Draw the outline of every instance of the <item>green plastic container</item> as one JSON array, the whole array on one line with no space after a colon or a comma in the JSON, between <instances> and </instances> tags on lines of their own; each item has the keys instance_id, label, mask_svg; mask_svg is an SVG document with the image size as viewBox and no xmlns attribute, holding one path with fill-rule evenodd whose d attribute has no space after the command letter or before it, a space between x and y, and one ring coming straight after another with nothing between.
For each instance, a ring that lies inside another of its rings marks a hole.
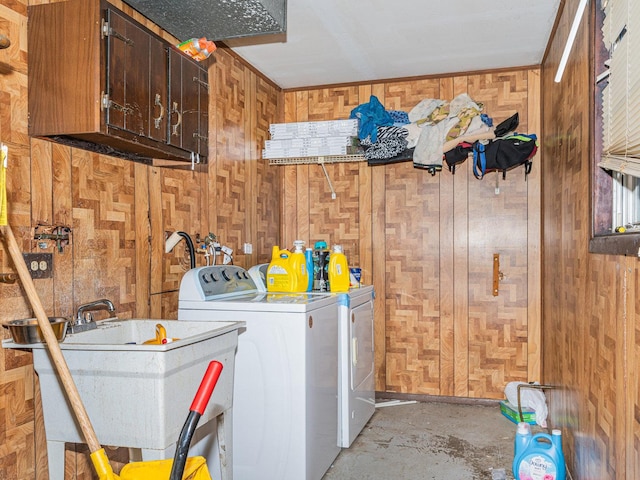
<instances>
[{"instance_id":1,"label":"green plastic container","mask_svg":"<svg viewBox=\"0 0 640 480\"><path fill-rule=\"evenodd\" d=\"M514 407L511 403L506 400L500 401L500 409L502 414L511 421L516 424L521 422L518 411L517 407ZM536 420L535 411L529 408L522 408L523 422L533 425L536 424Z\"/></svg>"}]
</instances>

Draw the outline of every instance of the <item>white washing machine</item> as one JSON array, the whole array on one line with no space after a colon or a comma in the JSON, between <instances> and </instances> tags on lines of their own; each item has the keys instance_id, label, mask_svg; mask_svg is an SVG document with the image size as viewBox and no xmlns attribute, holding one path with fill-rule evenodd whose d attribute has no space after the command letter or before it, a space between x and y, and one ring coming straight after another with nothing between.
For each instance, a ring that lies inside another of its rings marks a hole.
<instances>
[{"instance_id":1,"label":"white washing machine","mask_svg":"<svg viewBox=\"0 0 640 480\"><path fill-rule=\"evenodd\" d=\"M373 302L374 296L373 286L364 286L359 288L351 288L348 294L338 294L340 334L339 380L340 390L339 426L340 434L340 446L346 448L350 446L372 416L375 410L374 320Z\"/></svg>"},{"instance_id":2,"label":"white washing machine","mask_svg":"<svg viewBox=\"0 0 640 480\"><path fill-rule=\"evenodd\" d=\"M339 452L338 406L338 304L336 295L298 293L294 294L259 292L246 270L236 266L204 266L190 270L184 276L180 285L178 320L213 321L243 320L246 324L245 330L240 330L235 367L233 408L232 449L233 473L235 480L320 480Z\"/></svg>"}]
</instances>

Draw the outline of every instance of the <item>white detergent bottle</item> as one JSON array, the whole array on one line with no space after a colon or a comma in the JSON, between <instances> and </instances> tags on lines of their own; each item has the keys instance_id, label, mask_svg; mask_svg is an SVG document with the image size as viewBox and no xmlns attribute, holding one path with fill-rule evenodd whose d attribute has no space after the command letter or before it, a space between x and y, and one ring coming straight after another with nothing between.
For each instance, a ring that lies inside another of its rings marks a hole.
<instances>
[{"instance_id":1,"label":"white detergent bottle","mask_svg":"<svg viewBox=\"0 0 640 480\"><path fill-rule=\"evenodd\" d=\"M515 480L565 480L566 471L562 449L562 439L560 430L554 429L551 435L544 433L539 433L531 436L531 433L521 433L520 424L516 435L513 471Z\"/></svg>"}]
</instances>

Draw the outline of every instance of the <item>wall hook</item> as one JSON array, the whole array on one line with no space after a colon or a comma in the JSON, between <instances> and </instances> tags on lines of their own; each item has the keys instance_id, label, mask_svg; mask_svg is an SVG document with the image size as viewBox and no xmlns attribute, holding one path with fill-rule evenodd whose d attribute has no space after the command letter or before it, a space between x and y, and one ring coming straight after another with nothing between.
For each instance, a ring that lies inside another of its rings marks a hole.
<instances>
[{"instance_id":1,"label":"wall hook","mask_svg":"<svg viewBox=\"0 0 640 480\"><path fill-rule=\"evenodd\" d=\"M11 284L15 283L17 279L17 275L12 273L0 273L0 283L4 283Z\"/></svg>"},{"instance_id":2,"label":"wall hook","mask_svg":"<svg viewBox=\"0 0 640 480\"><path fill-rule=\"evenodd\" d=\"M11 42L9 38L5 35L4 34L0 34L0 49L4 49L8 48L11 44Z\"/></svg>"}]
</instances>

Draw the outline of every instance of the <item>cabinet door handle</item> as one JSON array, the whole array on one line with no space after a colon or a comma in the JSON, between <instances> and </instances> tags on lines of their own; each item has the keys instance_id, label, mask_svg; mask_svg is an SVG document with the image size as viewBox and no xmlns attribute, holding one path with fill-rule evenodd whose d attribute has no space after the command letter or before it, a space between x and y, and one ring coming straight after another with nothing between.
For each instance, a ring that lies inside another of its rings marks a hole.
<instances>
[{"instance_id":1,"label":"cabinet door handle","mask_svg":"<svg viewBox=\"0 0 640 480\"><path fill-rule=\"evenodd\" d=\"M158 129L160 128L160 124L165 114L165 109L161 102L161 99L160 94L156 94L155 97L155 105L160 107L160 113L158 117L154 119L155 128Z\"/></svg>"},{"instance_id":2,"label":"cabinet door handle","mask_svg":"<svg viewBox=\"0 0 640 480\"><path fill-rule=\"evenodd\" d=\"M181 123L182 119L182 115L181 114L178 110L178 106L177 102L173 102L171 114L176 114L177 116L177 123L173 125L172 126L173 130L172 134L175 136L179 135L178 134L178 128Z\"/></svg>"},{"instance_id":3,"label":"cabinet door handle","mask_svg":"<svg viewBox=\"0 0 640 480\"><path fill-rule=\"evenodd\" d=\"M504 275L502 271L500 271L500 254L494 254L493 257L493 296L499 296L499 283L504 279Z\"/></svg>"},{"instance_id":4,"label":"cabinet door handle","mask_svg":"<svg viewBox=\"0 0 640 480\"><path fill-rule=\"evenodd\" d=\"M357 366L358 360L358 343L357 338L353 338L352 341L352 364L353 366Z\"/></svg>"}]
</instances>

